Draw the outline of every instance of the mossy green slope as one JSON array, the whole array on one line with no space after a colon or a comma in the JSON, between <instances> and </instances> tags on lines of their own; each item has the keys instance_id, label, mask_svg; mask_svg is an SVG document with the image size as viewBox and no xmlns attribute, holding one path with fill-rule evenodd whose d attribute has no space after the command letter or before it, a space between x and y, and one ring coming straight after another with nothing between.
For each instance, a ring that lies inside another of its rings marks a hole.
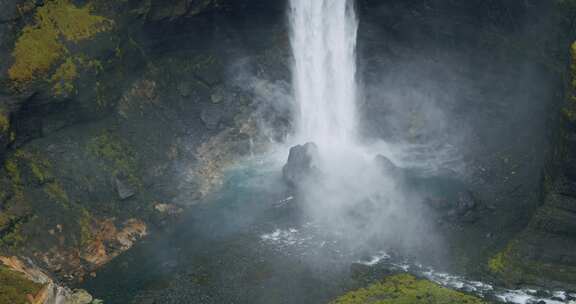
<instances>
[{"instance_id":1,"label":"mossy green slope","mask_svg":"<svg viewBox=\"0 0 576 304\"><path fill-rule=\"evenodd\" d=\"M20 87L37 78L46 78L50 70L59 62L71 55L66 44L71 43L76 43L89 38L98 33L110 30L112 26L112 21L101 16L93 15L90 4L78 8L70 0L53 0L47 2L35 12L33 24L28 25L23 28L12 53L14 62L8 71L9 78L13 81L15 87ZM70 60L67 60L65 75L54 75L58 78L71 77L71 72ZM63 74L64 70L57 73Z\"/></svg>"},{"instance_id":2,"label":"mossy green slope","mask_svg":"<svg viewBox=\"0 0 576 304\"><path fill-rule=\"evenodd\" d=\"M29 280L28 280L18 273L9 270L2 266L0 266L0 304L26 304L30 303L27 299L26 295L29 294L33 295L37 293L42 286Z\"/></svg>"},{"instance_id":3,"label":"mossy green slope","mask_svg":"<svg viewBox=\"0 0 576 304\"><path fill-rule=\"evenodd\" d=\"M487 303L478 298L445 288L426 280L420 280L408 274L403 274L390 277L381 282L377 283L365 288L350 292L330 303L333 304L363 304L367 303L376 304L483 304Z\"/></svg>"}]
</instances>

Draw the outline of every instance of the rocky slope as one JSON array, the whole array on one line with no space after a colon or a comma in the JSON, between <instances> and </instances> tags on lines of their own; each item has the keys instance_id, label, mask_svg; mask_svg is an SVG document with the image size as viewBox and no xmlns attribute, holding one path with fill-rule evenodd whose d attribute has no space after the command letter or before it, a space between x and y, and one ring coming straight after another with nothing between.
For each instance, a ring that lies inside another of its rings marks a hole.
<instances>
[{"instance_id":1,"label":"rocky slope","mask_svg":"<svg viewBox=\"0 0 576 304\"><path fill-rule=\"evenodd\" d=\"M271 109L260 103L269 86L283 86L287 75L285 46L287 41L277 17L265 2L213 1L134 1L10 0L0 3L0 56L7 59L0 62L0 236L0 255L5 265L31 278L21 261L29 261L43 274L42 279L32 279L40 285L24 288L33 297L45 299L54 297L34 294L53 291L52 282L78 282L153 231L160 229L187 205L195 202L218 185L220 173L224 166L279 134L259 132L262 124L286 125L286 113L262 116ZM239 36L252 28L265 28L257 38ZM267 10L270 17L250 20L257 10ZM230 73L234 68L243 73Z\"/></svg>"}]
</instances>

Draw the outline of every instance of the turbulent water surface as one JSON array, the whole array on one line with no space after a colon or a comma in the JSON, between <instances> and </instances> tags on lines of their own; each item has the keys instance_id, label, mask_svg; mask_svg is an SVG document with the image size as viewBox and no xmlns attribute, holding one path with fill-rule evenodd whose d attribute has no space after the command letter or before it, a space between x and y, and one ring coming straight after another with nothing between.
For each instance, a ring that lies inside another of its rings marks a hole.
<instances>
[{"instance_id":1,"label":"turbulent water surface","mask_svg":"<svg viewBox=\"0 0 576 304\"><path fill-rule=\"evenodd\" d=\"M437 271L413 260L408 260L382 247L375 246L370 249L351 248L346 237L338 234L326 234L322 227L295 207L293 197L287 195L279 173L279 163L274 159L254 159L230 169L223 190L209 198L204 204L192 207L172 230L145 241L130 251L114 260L83 286L108 304L151 303L173 304L192 303L309 304L326 303L350 289L362 287L392 272L409 272L432 280L447 287L469 292L505 303L527 304L542 301L551 304L568 303L569 294L561 292L547 292L530 289L518 290L507 290L485 283Z\"/></svg>"}]
</instances>

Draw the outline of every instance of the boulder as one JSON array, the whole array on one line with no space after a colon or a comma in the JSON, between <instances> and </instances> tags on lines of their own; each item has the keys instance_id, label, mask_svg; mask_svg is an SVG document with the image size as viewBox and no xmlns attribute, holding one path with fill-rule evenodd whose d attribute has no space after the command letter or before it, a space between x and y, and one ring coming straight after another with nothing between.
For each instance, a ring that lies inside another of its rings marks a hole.
<instances>
[{"instance_id":1,"label":"boulder","mask_svg":"<svg viewBox=\"0 0 576 304\"><path fill-rule=\"evenodd\" d=\"M456 202L456 206L455 211L458 215L463 216L471 212L476 209L477 205L477 203L471 192L467 191L463 191L465 192L460 192L458 198Z\"/></svg>"},{"instance_id":2,"label":"boulder","mask_svg":"<svg viewBox=\"0 0 576 304\"><path fill-rule=\"evenodd\" d=\"M89 293L84 290L75 290L73 294L70 296L68 304L88 304L92 303L93 299L93 298Z\"/></svg>"},{"instance_id":3,"label":"boulder","mask_svg":"<svg viewBox=\"0 0 576 304\"><path fill-rule=\"evenodd\" d=\"M121 176L118 176L114 177L114 185L119 198L122 200L125 200L130 198L136 195L136 191L129 183L126 179Z\"/></svg>"},{"instance_id":4,"label":"boulder","mask_svg":"<svg viewBox=\"0 0 576 304\"><path fill-rule=\"evenodd\" d=\"M294 146L290 150L287 162L283 168L283 177L286 183L291 187L297 187L312 176L316 174L318 170L317 166L318 158L318 147L313 143L305 143L307 144Z\"/></svg>"},{"instance_id":5,"label":"boulder","mask_svg":"<svg viewBox=\"0 0 576 304\"><path fill-rule=\"evenodd\" d=\"M183 209L175 205L171 204L161 203L159 203L154 205L154 209L160 213L170 215L177 215L182 213Z\"/></svg>"},{"instance_id":6,"label":"boulder","mask_svg":"<svg viewBox=\"0 0 576 304\"><path fill-rule=\"evenodd\" d=\"M398 170L398 169L394 163L388 158L384 156L379 154L380 155L376 155L375 160L376 163L383 171L388 172L392 172Z\"/></svg>"},{"instance_id":7,"label":"boulder","mask_svg":"<svg viewBox=\"0 0 576 304\"><path fill-rule=\"evenodd\" d=\"M398 167L388 158L384 156L379 154L380 155L376 155L374 160L376 164L384 174L391 177L395 179L403 178L404 176L403 169Z\"/></svg>"},{"instance_id":8,"label":"boulder","mask_svg":"<svg viewBox=\"0 0 576 304\"><path fill-rule=\"evenodd\" d=\"M223 117L223 111L220 107L214 106L211 106L204 108L201 113L200 117L205 126L210 130L214 130L217 129Z\"/></svg>"},{"instance_id":9,"label":"boulder","mask_svg":"<svg viewBox=\"0 0 576 304\"><path fill-rule=\"evenodd\" d=\"M445 207L435 209L443 214L444 220L454 223L474 223L480 219L481 213L488 210L475 196L471 191L460 191L455 199L448 201L440 207Z\"/></svg>"}]
</instances>

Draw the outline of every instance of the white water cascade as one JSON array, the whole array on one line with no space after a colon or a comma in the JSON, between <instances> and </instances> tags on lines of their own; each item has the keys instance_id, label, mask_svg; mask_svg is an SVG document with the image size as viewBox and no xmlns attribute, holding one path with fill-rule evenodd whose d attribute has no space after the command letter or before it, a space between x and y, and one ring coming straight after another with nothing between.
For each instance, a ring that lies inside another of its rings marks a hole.
<instances>
[{"instance_id":1,"label":"white water cascade","mask_svg":"<svg viewBox=\"0 0 576 304\"><path fill-rule=\"evenodd\" d=\"M320 153L319 167L322 178L305 181L299 197L304 202L301 206L309 216L310 222L300 227L276 230L261 236L263 242L278 246L284 255L291 250L300 257L332 250L327 256L343 256L346 252L357 253L359 248L369 250L376 244L407 252L416 251L432 254L435 247L444 248L443 238L435 235L425 210L410 202L420 199L416 193L408 192L397 184L399 177L381 169L382 163L376 161L375 155L384 156L401 167L418 168L428 173L434 172L459 160L450 149L446 151L437 148L431 149L425 145L407 146L405 150L382 142L377 145L362 144L358 135L358 86L356 78L356 49L358 22L354 7L354 0L290 0L291 43L293 55L293 82L297 117L295 135L290 144L316 143ZM388 269L416 274L446 287L472 293L505 303L526 304L542 303L551 304L576 304L572 299L575 295L560 291L540 291L528 289L510 290L437 271L416 262L398 260L380 249L376 255L356 262L371 267L383 266ZM291 196L278 203L287 203L295 198Z\"/></svg>"},{"instance_id":2,"label":"white water cascade","mask_svg":"<svg viewBox=\"0 0 576 304\"><path fill-rule=\"evenodd\" d=\"M358 115L357 106L358 86L356 76L356 47L358 24L353 0L290 0L291 41L293 56L293 74L294 96L297 105L296 128L292 144L315 143L318 148L319 156L314 165L320 173L320 178L304 182L300 190L306 214L315 221L326 225L325 230L332 232L336 231L356 241L369 237L375 233L384 230L379 225L382 221L375 216L379 212L372 212L365 217L359 227L357 220L350 218L350 214L366 207L368 201L374 205L372 210L386 208L387 215L392 208L387 206L402 199L401 194L394 189L394 184L390 177L384 175L374 161L376 153L360 144L358 133Z\"/></svg>"},{"instance_id":3,"label":"white water cascade","mask_svg":"<svg viewBox=\"0 0 576 304\"><path fill-rule=\"evenodd\" d=\"M357 133L357 117L356 104L357 94L356 71L356 45L358 25L353 0L290 0L291 41L294 59L293 75L294 87L294 94L298 107L296 138L298 142L315 142L321 148L329 149L348 145L353 142Z\"/></svg>"}]
</instances>

